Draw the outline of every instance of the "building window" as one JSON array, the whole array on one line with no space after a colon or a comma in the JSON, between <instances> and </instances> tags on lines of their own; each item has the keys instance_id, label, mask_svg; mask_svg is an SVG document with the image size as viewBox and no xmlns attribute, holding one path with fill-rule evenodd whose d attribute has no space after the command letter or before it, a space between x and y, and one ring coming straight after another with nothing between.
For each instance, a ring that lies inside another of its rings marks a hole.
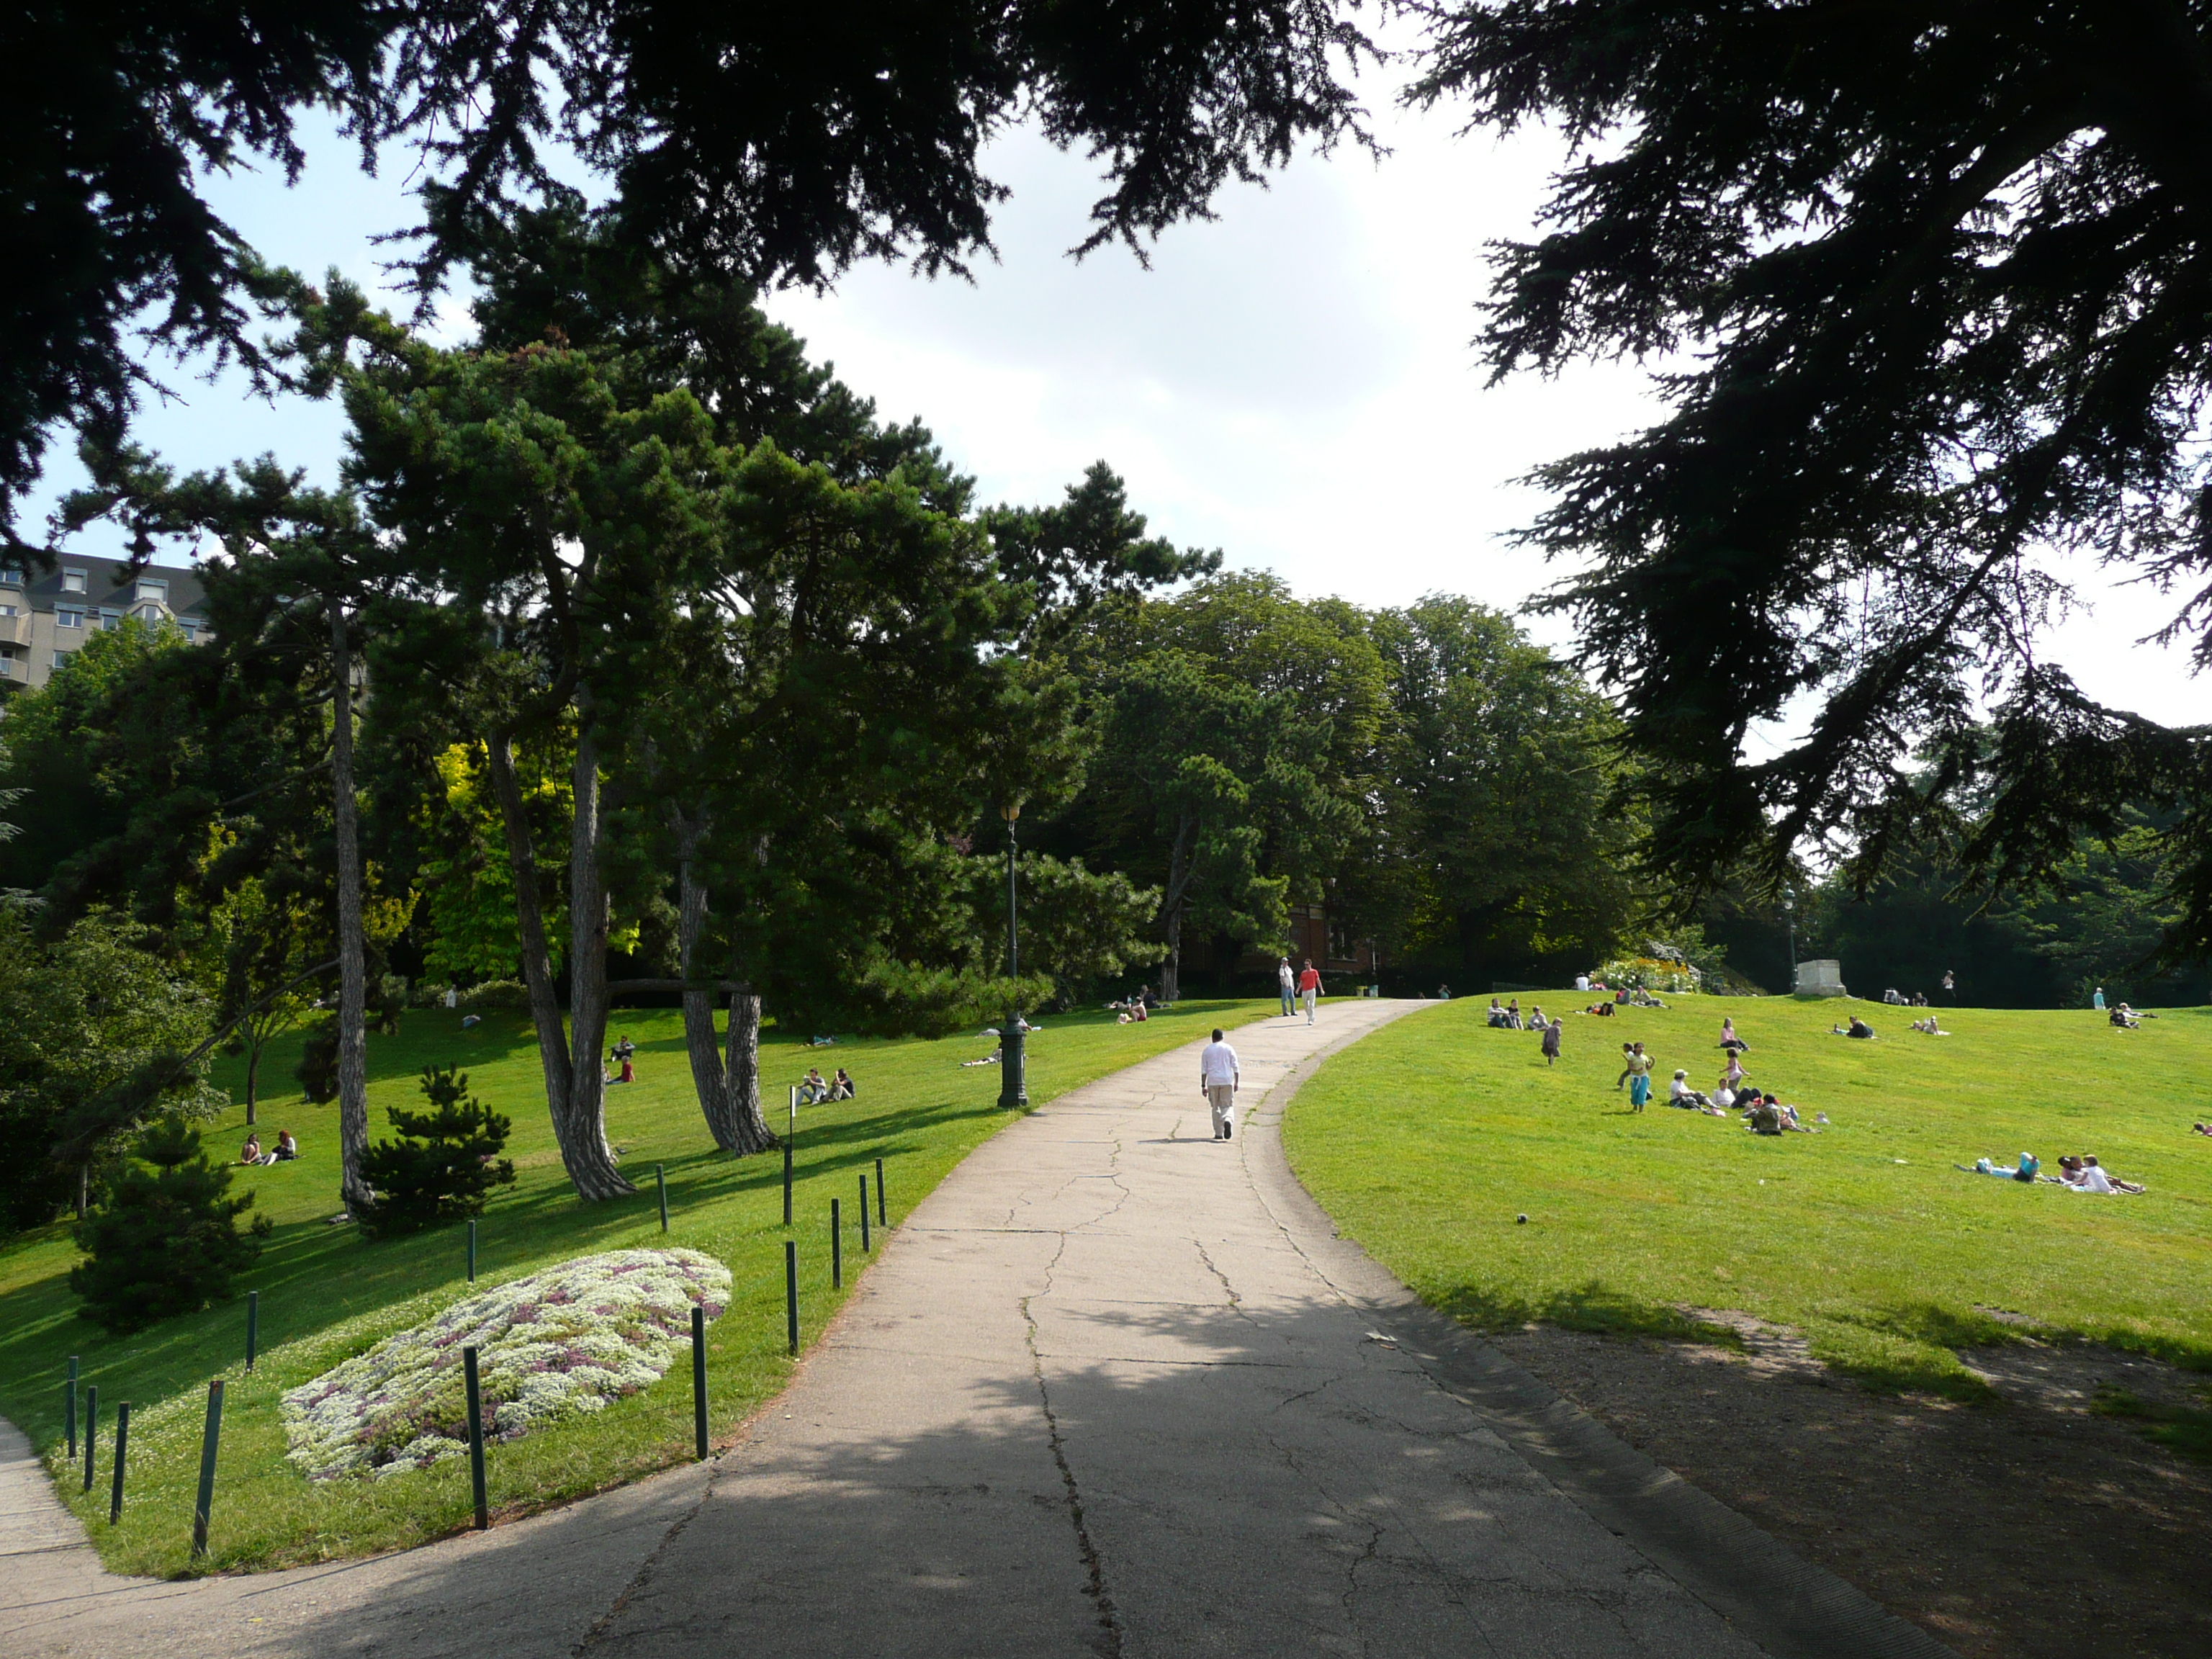
<instances>
[{"instance_id":1,"label":"building window","mask_svg":"<svg viewBox=\"0 0 2212 1659\"><path fill-rule=\"evenodd\" d=\"M85 613L82 610L58 607L55 613L57 629L83 629L85 623Z\"/></svg>"},{"instance_id":2,"label":"building window","mask_svg":"<svg viewBox=\"0 0 2212 1659\"><path fill-rule=\"evenodd\" d=\"M197 642L199 632L199 625L191 620L179 619L178 623L187 642Z\"/></svg>"},{"instance_id":3,"label":"building window","mask_svg":"<svg viewBox=\"0 0 2212 1659\"><path fill-rule=\"evenodd\" d=\"M11 565L0 566L0 584L19 587L24 586L24 574L21 568Z\"/></svg>"},{"instance_id":4,"label":"building window","mask_svg":"<svg viewBox=\"0 0 2212 1659\"><path fill-rule=\"evenodd\" d=\"M19 614L18 607L10 604L0 604L0 618L15 617Z\"/></svg>"},{"instance_id":5,"label":"building window","mask_svg":"<svg viewBox=\"0 0 2212 1659\"><path fill-rule=\"evenodd\" d=\"M70 653L61 650L56 650L52 653L52 669L58 671L66 666L69 661Z\"/></svg>"},{"instance_id":6,"label":"building window","mask_svg":"<svg viewBox=\"0 0 2212 1659\"><path fill-rule=\"evenodd\" d=\"M83 593L87 592L87 573L82 569L64 569L62 574L62 592L70 593Z\"/></svg>"},{"instance_id":7,"label":"building window","mask_svg":"<svg viewBox=\"0 0 2212 1659\"><path fill-rule=\"evenodd\" d=\"M168 585L166 580L141 579L137 582L136 599L140 601L150 601L167 605Z\"/></svg>"},{"instance_id":8,"label":"building window","mask_svg":"<svg viewBox=\"0 0 2212 1659\"><path fill-rule=\"evenodd\" d=\"M119 613L113 611L103 611L97 613L93 624L99 629L111 631L120 628L123 618Z\"/></svg>"}]
</instances>

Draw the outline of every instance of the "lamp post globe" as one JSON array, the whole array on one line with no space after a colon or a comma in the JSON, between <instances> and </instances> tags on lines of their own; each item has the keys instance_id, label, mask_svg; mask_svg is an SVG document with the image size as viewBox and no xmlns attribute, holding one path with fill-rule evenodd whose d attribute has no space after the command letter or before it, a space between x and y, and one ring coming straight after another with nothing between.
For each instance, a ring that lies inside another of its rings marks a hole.
<instances>
[{"instance_id":1,"label":"lamp post globe","mask_svg":"<svg viewBox=\"0 0 2212 1659\"><path fill-rule=\"evenodd\" d=\"M999 1102L1000 1109L1011 1110L1026 1108L1024 1039L1028 1026L1018 1007L1011 1009L1000 1030L1001 1088ZM1001 814L1008 824L1007 969L1009 979L1018 978L1017 863L1018 823L1021 804L1018 799L1001 807Z\"/></svg>"}]
</instances>

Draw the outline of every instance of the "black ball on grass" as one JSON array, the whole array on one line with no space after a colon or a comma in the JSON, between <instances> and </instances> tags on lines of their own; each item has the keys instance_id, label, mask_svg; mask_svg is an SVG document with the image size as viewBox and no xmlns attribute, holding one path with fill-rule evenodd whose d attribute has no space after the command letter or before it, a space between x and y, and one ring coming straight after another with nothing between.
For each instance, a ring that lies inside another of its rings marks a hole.
<instances>
[{"instance_id":1,"label":"black ball on grass","mask_svg":"<svg viewBox=\"0 0 2212 1659\"><path fill-rule=\"evenodd\" d=\"M1525 1224L1529 1218L1525 1212L1516 1215L1516 1224Z\"/></svg>"}]
</instances>

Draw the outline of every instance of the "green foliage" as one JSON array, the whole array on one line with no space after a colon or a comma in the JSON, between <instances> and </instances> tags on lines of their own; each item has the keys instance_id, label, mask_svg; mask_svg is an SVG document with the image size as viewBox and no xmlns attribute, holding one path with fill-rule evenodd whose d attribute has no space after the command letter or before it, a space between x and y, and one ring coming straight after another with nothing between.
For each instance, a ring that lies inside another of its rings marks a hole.
<instances>
[{"instance_id":1,"label":"green foliage","mask_svg":"<svg viewBox=\"0 0 2212 1659\"><path fill-rule=\"evenodd\" d=\"M233 1170L210 1162L202 1149L200 1134L179 1120L167 1119L149 1128L131 1148L132 1158L109 1182L100 1204L76 1226L74 1237L88 1255L69 1274L70 1287L82 1299L81 1316L117 1332L131 1332L231 1297L234 1277L253 1264L274 1224L261 1215L241 1234L235 1219L254 1204L254 1194L228 1197Z\"/></svg>"},{"instance_id":2,"label":"green foliage","mask_svg":"<svg viewBox=\"0 0 2212 1659\"><path fill-rule=\"evenodd\" d=\"M1119 975L1130 966L1158 961L1164 951L1150 935L1160 896L1158 890L1140 888L1120 872L1091 871L1079 859L1066 860L1027 853L1018 860L1019 951L1022 968L1047 980L1062 1005L1102 980ZM978 856L971 863L977 934L988 942L1003 936L1006 903L1006 860Z\"/></svg>"},{"instance_id":3,"label":"green foliage","mask_svg":"<svg viewBox=\"0 0 2212 1659\"><path fill-rule=\"evenodd\" d=\"M1607 794L1619 773L1617 724L1605 702L1502 615L1468 599L1433 595L1408 608L1376 613L1367 625L1383 663L1389 701L1377 755L1377 802L1366 850L1348 874L1346 900L1397 961L1448 966L1468 976L1526 977L1547 967L1570 975L1613 951L1637 905L1629 866L1638 821L1611 807Z\"/></svg>"},{"instance_id":4,"label":"green foliage","mask_svg":"<svg viewBox=\"0 0 2212 1659\"><path fill-rule=\"evenodd\" d=\"M1366 43L1324 0L1254 9L1189 9L1156 3L1108 15L995 8L845 20L836 50L753 13L671 6L480 7L459 18L422 6L337 3L240 27L228 17L172 9L131 24L76 7L26 13L9 36L19 62L73 65L76 72L27 77L14 115L15 165L24 178L72 183L26 194L9 210L7 240L24 258L0 404L0 532L12 539L13 501L35 477L47 427L62 421L109 438L120 434L147 374L138 331L173 349L204 348L243 363L258 385L275 372L254 312L299 287L289 273L269 272L191 187L204 175L264 160L295 180L306 157L293 128L299 111L330 109L372 166L379 146L399 140L430 167L427 240L414 265L426 292L471 253L481 222L558 188L545 158L571 152L616 182L609 219L625 231L624 251L669 250L678 268L717 271L759 283L825 283L856 259L913 253L926 270L955 270L989 242L990 209L1006 192L981 167L982 147L1010 120L1040 118L1054 139L1102 159L1109 191L1094 205L1091 244L1139 240L1206 208L1224 181L1286 162L1300 141L1358 131L1358 106L1339 76Z\"/></svg>"},{"instance_id":5,"label":"green foliage","mask_svg":"<svg viewBox=\"0 0 2212 1659\"><path fill-rule=\"evenodd\" d=\"M224 1103L202 1080L199 1068L178 1065L212 1030L207 995L147 950L148 930L101 910L83 916L50 942L40 942L33 930L37 908L19 900L0 902L0 1139L10 1151L0 1163L0 1224L21 1228L49 1221L76 1193L81 1171L98 1173L119 1158L124 1145L156 1113L206 1114Z\"/></svg>"},{"instance_id":6,"label":"green foliage","mask_svg":"<svg viewBox=\"0 0 2212 1659\"><path fill-rule=\"evenodd\" d=\"M1883 10L1717 0L1654 7L1586 0L1465 0L1440 13L1414 100L1455 103L1475 126L1558 125L1589 147L1557 174L1539 240L1502 250L1483 345L1496 374L1624 353L1666 361L1667 417L1626 439L1564 458L1538 474L1553 495L1528 539L1575 571L1547 603L1575 620L1587 664L1622 696L1627 739L1650 765L1651 865L1665 893L1685 904L1750 866L1765 891L1784 884L1801 845L1848 843L1870 872L1908 831L1979 803L1961 864L2005 885L2063 866L2083 836L2113 836L2134 800L2185 809L2166 834L2182 910L2169 940L2192 955L2212 945L2212 801L2203 788L2206 738L2094 702L2042 654L2042 625L2067 592L2046 550L2116 564L2187 592L2172 630L2202 640L2208 543L2197 432L2212 345L2189 285L2206 241L2203 221L2171 210L2198 192L2201 169L2147 112L2201 96L2211 19L2202 6L2021 5ZM1747 759L1746 732L1765 722L1804 734L1771 758ZM1931 741L1939 757L1931 787L1917 762Z\"/></svg>"},{"instance_id":7,"label":"green foliage","mask_svg":"<svg viewBox=\"0 0 2212 1659\"><path fill-rule=\"evenodd\" d=\"M512 1121L467 1092L468 1075L451 1065L425 1066L419 1085L431 1108L424 1112L391 1107L387 1114L400 1139L374 1142L363 1154L361 1170L377 1198L356 1219L372 1237L414 1232L439 1221L481 1215L492 1189L515 1182L513 1162L498 1157L511 1134Z\"/></svg>"}]
</instances>

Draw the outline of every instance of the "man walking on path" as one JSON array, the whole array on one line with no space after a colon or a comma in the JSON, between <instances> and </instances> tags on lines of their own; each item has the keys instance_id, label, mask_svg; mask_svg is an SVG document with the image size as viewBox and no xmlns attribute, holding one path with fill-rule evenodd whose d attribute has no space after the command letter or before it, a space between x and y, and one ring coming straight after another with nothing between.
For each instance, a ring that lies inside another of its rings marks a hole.
<instances>
[{"instance_id":1,"label":"man walking on path","mask_svg":"<svg viewBox=\"0 0 2212 1659\"><path fill-rule=\"evenodd\" d=\"M1301 995L1309 1025L1314 1024L1316 1000L1322 991L1320 975L1314 965L1311 958L1306 958L1304 969L1297 981L1297 988Z\"/></svg>"},{"instance_id":2,"label":"man walking on path","mask_svg":"<svg viewBox=\"0 0 2212 1659\"><path fill-rule=\"evenodd\" d=\"M1282 1016L1288 1018L1293 1015L1296 1001L1295 976L1287 957L1279 959L1279 986Z\"/></svg>"},{"instance_id":3,"label":"man walking on path","mask_svg":"<svg viewBox=\"0 0 2212 1659\"><path fill-rule=\"evenodd\" d=\"M1213 1029L1211 1042L1200 1054L1201 1091L1210 1106L1215 1139L1231 1139L1235 1095L1242 1079L1236 1050L1224 1040L1222 1029Z\"/></svg>"},{"instance_id":4,"label":"man walking on path","mask_svg":"<svg viewBox=\"0 0 2212 1659\"><path fill-rule=\"evenodd\" d=\"M1626 1058L1632 1112L1644 1112L1649 1097L1650 1073L1655 1060L1644 1052L1643 1043L1635 1042Z\"/></svg>"}]
</instances>

